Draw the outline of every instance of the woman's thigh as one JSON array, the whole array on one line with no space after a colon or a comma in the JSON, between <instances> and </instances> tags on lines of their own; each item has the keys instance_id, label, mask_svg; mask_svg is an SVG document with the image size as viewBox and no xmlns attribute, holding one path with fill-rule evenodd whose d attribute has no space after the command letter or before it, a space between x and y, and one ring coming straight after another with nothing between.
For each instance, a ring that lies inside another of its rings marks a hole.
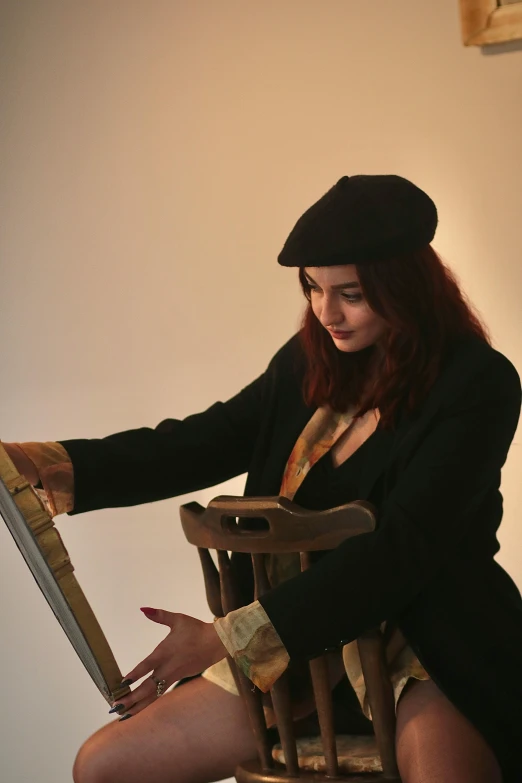
<instances>
[{"instance_id":1,"label":"woman's thigh","mask_svg":"<svg viewBox=\"0 0 522 783\"><path fill-rule=\"evenodd\" d=\"M73 775L75 783L113 783L118 780L129 783L204 783L233 776L237 764L256 755L256 749L247 714L240 698L199 677L167 693L140 713L124 721L114 721L102 728L86 741L77 755Z\"/></svg>"},{"instance_id":2,"label":"woman's thigh","mask_svg":"<svg viewBox=\"0 0 522 783\"><path fill-rule=\"evenodd\" d=\"M399 769L403 783L501 783L502 779L500 768L492 750L478 730L464 717L431 680L425 681L410 680L400 697L397 708L396 750Z\"/></svg>"}]
</instances>

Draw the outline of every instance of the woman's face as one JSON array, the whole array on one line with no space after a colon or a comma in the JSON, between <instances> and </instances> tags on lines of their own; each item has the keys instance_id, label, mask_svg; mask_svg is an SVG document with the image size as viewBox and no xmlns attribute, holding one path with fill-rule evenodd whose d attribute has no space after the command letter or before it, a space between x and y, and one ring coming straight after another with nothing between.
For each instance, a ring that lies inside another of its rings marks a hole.
<instances>
[{"instance_id":1,"label":"woman's face","mask_svg":"<svg viewBox=\"0 0 522 783\"><path fill-rule=\"evenodd\" d=\"M310 293L312 310L324 328L329 332L336 347L343 352L355 352L378 343L387 328L385 320L371 310L363 297L354 265L323 267L308 267L304 269L305 276L311 288Z\"/></svg>"}]
</instances>

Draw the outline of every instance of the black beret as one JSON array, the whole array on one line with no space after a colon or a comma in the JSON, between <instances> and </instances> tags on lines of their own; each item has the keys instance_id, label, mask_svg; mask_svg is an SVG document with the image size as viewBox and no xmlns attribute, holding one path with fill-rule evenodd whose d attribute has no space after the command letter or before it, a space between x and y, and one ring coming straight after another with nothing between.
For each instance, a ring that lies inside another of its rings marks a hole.
<instances>
[{"instance_id":1,"label":"black beret","mask_svg":"<svg viewBox=\"0 0 522 783\"><path fill-rule=\"evenodd\" d=\"M357 264L387 259L413 251L429 244L434 236L438 219L435 204L425 192L406 179L396 175L357 175L350 177L344 176L300 217L287 239L278 257L279 264L289 267L322 266Z\"/></svg>"}]
</instances>

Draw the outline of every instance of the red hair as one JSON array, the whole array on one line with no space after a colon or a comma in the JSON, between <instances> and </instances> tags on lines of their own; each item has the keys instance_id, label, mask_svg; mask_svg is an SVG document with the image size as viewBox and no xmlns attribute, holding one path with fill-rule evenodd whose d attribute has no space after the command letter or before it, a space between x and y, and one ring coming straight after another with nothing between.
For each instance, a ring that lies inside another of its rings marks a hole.
<instances>
[{"instance_id":1,"label":"red hair","mask_svg":"<svg viewBox=\"0 0 522 783\"><path fill-rule=\"evenodd\" d=\"M375 360L375 346L353 353L338 351L329 335L313 313L310 302L310 289L303 268L299 268L299 279L304 293L309 302L303 319L301 338L307 362L304 384L304 396L307 404L313 406L330 405L335 411L345 411L350 404L358 404L358 417L375 407L381 412L379 426L385 429L394 428L399 407L405 405L407 412L415 410L425 398L438 375L446 352L455 338L472 333L491 345L491 338L487 328L460 287L455 275L443 262L432 247L428 245L414 253L384 261L355 266L363 295L370 308L387 322L388 328L382 339L384 353L373 382L366 388L369 362Z\"/></svg>"}]
</instances>

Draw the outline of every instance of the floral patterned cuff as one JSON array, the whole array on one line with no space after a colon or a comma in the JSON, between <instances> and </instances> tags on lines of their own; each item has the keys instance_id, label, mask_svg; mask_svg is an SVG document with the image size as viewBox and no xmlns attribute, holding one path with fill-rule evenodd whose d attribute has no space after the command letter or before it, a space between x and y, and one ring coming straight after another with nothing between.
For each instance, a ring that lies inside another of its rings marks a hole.
<instances>
[{"instance_id":1,"label":"floral patterned cuff","mask_svg":"<svg viewBox=\"0 0 522 783\"><path fill-rule=\"evenodd\" d=\"M34 464L38 472L43 489L34 488L36 492L47 507L49 512L52 517L71 511L74 505L74 480L73 467L68 453L61 444L54 442L26 442L16 444Z\"/></svg>"},{"instance_id":2,"label":"floral patterned cuff","mask_svg":"<svg viewBox=\"0 0 522 783\"><path fill-rule=\"evenodd\" d=\"M214 623L220 639L235 662L249 679L264 693L268 692L274 683L287 667L290 659L281 639L258 600L250 604L228 613L225 617L216 619Z\"/></svg>"}]
</instances>

